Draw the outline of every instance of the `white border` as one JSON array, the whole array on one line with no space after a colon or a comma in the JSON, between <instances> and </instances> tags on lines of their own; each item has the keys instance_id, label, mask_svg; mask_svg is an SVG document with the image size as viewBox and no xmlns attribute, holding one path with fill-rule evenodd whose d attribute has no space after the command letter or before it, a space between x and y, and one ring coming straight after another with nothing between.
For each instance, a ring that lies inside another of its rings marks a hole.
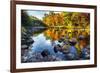
<instances>
[{"instance_id":1,"label":"white border","mask_svg":"<svg viewBox=\"0 0 100 73\"><path fill-rule=\"evenodd\" d=\"M94 40L94 9L79 8L75 8L65 7L60 7L46 6L42 6L28 5L16 5L16 68L19 69L28 68L32 68L47 67L62 66L66 66L81 65L85 65L94 64L94 42L93 44ZM60 11L75 12L83 12L90 13L90 36L91 34L90 39L90 43L91 41L90 48L91 48L90 53L90 60L85 60L71 61L67 61L53 62L47 62L33 63L21 63L21 49L20 51L21 45L21 40L20 42L21 38L21 33L20 35L21 29L21 9L25 9L29 10L27 9L32 10L47 10L56 11Z\"/></svg>"}]
</instances>

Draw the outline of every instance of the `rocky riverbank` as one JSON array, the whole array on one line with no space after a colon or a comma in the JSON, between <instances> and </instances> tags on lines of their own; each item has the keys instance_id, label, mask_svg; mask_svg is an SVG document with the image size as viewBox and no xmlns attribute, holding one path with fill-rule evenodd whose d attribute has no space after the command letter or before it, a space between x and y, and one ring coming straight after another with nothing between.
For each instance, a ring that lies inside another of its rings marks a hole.
<instances>
[{"instance_id":1,"label":"rocky riverbank","mask_svg":"<svg viewBox=\"0 0 100 73\"><path fill-rule=\"evenodd\" d=\"M85 44L85 40L86 40L84 36L80 36L78 41L76 38L69 39L66 35L66 37L61 37L58 41L58 43L52 42L53 49L52 49L54 52L54 54L51 54L51 51L47 49L45 49L40 52L36 52L32 50L32 44L36 43L35 42L31 36L33 35L27 34L27 32L22 32L22 36L21 43L22 41L21 46L21 61L22 63L35 62L46 62L50 61L48 62L53 61L63 61L67 60L65 61L70 60L78 60L85 59L83 60L91 58L90 57L90 52L89 54L90 50L90 46L89 48L88 44ZM83 47L81 51L80 52L79 54L77 47L76 46L77 44ZM80 42L84 42L83 44ZM41 43L39 46L42 45Z\"/></svg>"}]
</instances>

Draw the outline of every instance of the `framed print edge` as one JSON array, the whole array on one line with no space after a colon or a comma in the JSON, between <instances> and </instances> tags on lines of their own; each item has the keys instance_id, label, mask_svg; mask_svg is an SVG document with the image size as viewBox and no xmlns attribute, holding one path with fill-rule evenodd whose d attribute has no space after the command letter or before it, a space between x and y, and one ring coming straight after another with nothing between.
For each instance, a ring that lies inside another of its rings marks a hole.
<instances>
[{"instance_id":1,"label":"framed print edge","mask_svg":"<svg viewBox=\"0 0 100 73\"><path fill-rule=\"evenodd\" d=\"M95 15L94 18L94 22L95 20L94 25L95 30L94 31L95 33L94 34L95 40L94 45L95 43L94 48L95 49L94 52L95 56L94 54L95 57L94 58L95 62L94 60L94 64L97 68L97 6L95 6L94 9L95 10L94 15Z\"/></svg>"},{"instance_id":2,"label":"framed print edge","mask_svg":"<svg viewBox=\"0 0 100 73\"><path fill-rule=\"evenodd\" d=\"M10 34L10 38L11 44L10 42L11 52L10 50L11 54L10 52L11 58L10 65L11 63L10 67L10 71L13 72L11 73L16 72L16 15L15 17L16 11L16 5L14 1L10 1L10 7L11 5L10 9L11 7L10 11L11 15L10 13L11 17L10 15L11 21L11 25Z\"/></svg>"},{"instance_id":3,"label":"framed print edge","mask_svg":"<svg viewBox=\"0 0 100 73\"><path fill-rule=\"evenodd\" d=\"M53 70L68 69L84 68L97 67L97 7L92 5L82 5L68 4L55 3L51 3L39 2L23 1L11 1L11 15L10 13L11 17L11 28L10 33L11 31L11 38L10 36L11 42L11 59L10 64L11 68L10 68L12 73L15 72L23 72L34 71L38 71ZM53 6L57 7L55 6L60 7L67 7L82 8L87 8L94 9L94 40L95 38L94 45L94 64L85 65L81 65L69 66L65 66L51 67L32 68L18 69L16 67L16 6L17 4L28 5L35 5L39 6L37 5L44 6Z\"/></svg>"}]
</instances>

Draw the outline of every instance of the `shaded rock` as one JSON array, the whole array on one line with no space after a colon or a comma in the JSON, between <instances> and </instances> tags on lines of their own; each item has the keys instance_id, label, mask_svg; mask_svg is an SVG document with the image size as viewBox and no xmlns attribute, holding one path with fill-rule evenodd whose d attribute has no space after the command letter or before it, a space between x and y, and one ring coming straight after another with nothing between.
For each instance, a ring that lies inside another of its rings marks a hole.
<instances>
[{"instance_id":1,"label":"shaded rock","mask_svg":"<svg viewBox=\"0 0 100 73\"><path fill-rule=\"evenodd\" d=\"M21 45L21 48L24 49L28 49L28 46L26 45Z\"/></svg>"},{"instance_id":2,"label":"shaded rock","mask_svg":"<svg viewBox=\"0 0 100 73\"><path fill-rule=\"evenodd\" d=\"M79 38L79 40L84 40L85 38L85 36L81 35L77 38Z\"/></svg>"},{"instance_id":3,"label":"shaded rock","mask_svg":"<svg viewBox=\"0 0 100 73\"><path fill-rule=\"evenodd\" d=\"M62 49L63 54L65 54L69 53L69 50L70 46L68 45L64 45L63 44Z\"/></svg>"},{"instance_id":4,"label":"shaded rock","mask_svg":"<svg viewBox=\"0 0 100 73\"><path fill-rule=\"evenodd\" d=\"M43 59L43 61L55 61L56 59L56 57L52 55L47 55L49 56L45 56Z\"/></svg>"},{"instance_id":5,"label":"shaded rock","mask_svg":"<svg viewBox=\"0 0 100 73\"><path fill-rule=\"evenodd\" d=\"M57 52L62 50L62 46L58 44L53 47L55 48L53 48L55 53L57 53Z\"/></svg>"},{"instance_id":6,"label":"shaded rock","mask_svg":"<svg viewBox=\"0 0 100 73\"><path fill-rule=\"evenodd\" d=\"M69 40L70 45L73 46L74 46L77 42L76 38L73 38Z\"/></svg>"},{"instance_id":7,"label":"shaded rock","mask_svg":"<svg viewBox=\"0 0 100 73\"><path fill-rule=\"evenodd\" d=\"M54 52L57 53L58 51L56 46L54 46Z\"/></svg>"},{"instance_id":8,"label":"shaded rock","mask_svg":"<svg viewBox=\"0 0 100 73\"><path fill-rule=\"evenodd\" d=\"M28 45L31 44L35 43L34 42L34 40L32 39L30 39L26 41Z\"/></svg>"},{"instance_id":9,"label":"shaded rock","mask_svg":"<svg viewBox=\"0 0 100 73\"><path fill-rule=\"evenodd\" d=\"M42 53L33 53L29 59L28 58L28 62L42 62L43 58L41 54Z\"/></svg>"},{"instance_id":10,"label":"shaded rock","mask_svg":"<svg viewBox=\"0 0 100 73\"><path fill-rule=\"evenodd\" d=\"M33 44L34 42L34 40L30 38L31 39L26 40L28 39L23 39L21 40L21 44L24 45L26 44L27 45Z\"/></svg>"},{"instance_id":11,"label":"shaded rock","mask_svg":"<svg viewBox=\"0 0 100 73\"><path fill-rule=\"evenodd\" d=\"M81 58L84 59L89 59L90 57L90 49L88 48L83 48L81 52Z\"/></svg>"},{"instance_id":12,"label":"shaded rock","mask_svg":"<svg viewBox=\"0 0 100 73\"><path fill-rule=\"evenodd\" d=\"M68 60L72 60L75 59L75 55L71 53L67 54L67 56Z\"/></svg>"},{"instance_id":13,"label":"shaded rock","mask_svg":"<svg viewBox=\"0 0 100 73\"><path fill-rule=\"evenodd\" d=\"M46 49L42 51L41 54L43 57L50 55L50 53L48 49Z\"/></svg>"},{"instance_id":14,"label":"shaded rock","mask_svg":"<svg viewBox=\"0 0 100 73\"><path fill-rule=\"evenodd\" d=\"M64 41L65 37L64 36L62 37L58 40L59 43L60 41L60 43Z\"/></svg>"}]
</instances>

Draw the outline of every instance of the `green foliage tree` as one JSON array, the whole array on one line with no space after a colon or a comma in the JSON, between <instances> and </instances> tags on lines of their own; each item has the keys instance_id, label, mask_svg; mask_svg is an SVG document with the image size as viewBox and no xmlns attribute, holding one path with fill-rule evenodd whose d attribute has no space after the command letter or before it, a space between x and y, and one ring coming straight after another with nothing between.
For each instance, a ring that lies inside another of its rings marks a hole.
<instances>
[{"instance_id":1,"label":"green foliage tree","mask_svg":"<svg viewBox=\"0 0 100 73\"><path fill-rule=\"evenodd\" d=\"M32 21L31 18L30 18L25 10L22 10L21 13L21 22L22 26L26 27L30 26Z\"/></svg>"},{"instance_id":2,"label":"green foliage tree","mask_svg":"<svg viewBox=\"0 0 100 73\"><path fill-rule=\"evenodd\" d=\"M25 10L22 10L21 13L21 22L22 26L26 27L24 28L33 27L39 26L42 27L46 27L45 23L34 16L29 16Z\"/></svg>"}]
</instances>

